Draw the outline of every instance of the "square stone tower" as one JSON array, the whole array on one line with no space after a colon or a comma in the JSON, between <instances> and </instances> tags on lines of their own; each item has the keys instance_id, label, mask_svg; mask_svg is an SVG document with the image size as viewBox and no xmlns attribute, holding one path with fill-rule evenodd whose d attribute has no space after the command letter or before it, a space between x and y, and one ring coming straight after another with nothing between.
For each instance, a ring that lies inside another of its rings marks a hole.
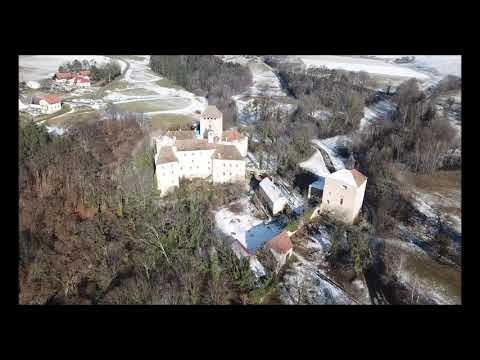
<instances>
[{"instance_id":1,"label":"square stone tower","mask_svg":"<svg viewBox=\"0 0 480 360\"><path fill-rule=\"evenodd\" d=\"M201 138L206 137L209 131L213 131L214 141L216 142L220 141L222 137L223 127L223 114L218 110L216 106L210 104L200 116L200 134Z\"/></svg>"}]
</instances>

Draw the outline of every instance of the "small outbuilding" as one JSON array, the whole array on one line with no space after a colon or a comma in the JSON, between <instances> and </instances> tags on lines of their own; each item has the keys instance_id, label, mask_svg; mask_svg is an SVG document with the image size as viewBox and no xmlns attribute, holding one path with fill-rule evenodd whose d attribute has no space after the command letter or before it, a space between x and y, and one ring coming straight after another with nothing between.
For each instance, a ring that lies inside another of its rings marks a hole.
<instances>
[{"instance_id":1,"label":"small outbuilding","mask_svg":"<svg viewBox=\"0 0 480 360\"><path fill-rule=\"evenodd\" d=\"M39 100L39 104L41 108L41 112L45 114L50 114L58 111L61 110L61 100L58 96L49 95L47 96L41 97Z\"/></svg>"},{"instance_id":2,"label":"small outbuilding","mask_svg":"<svg viewBox=\"0 0 480 360\"><path fill-rule=\"evenodd\" d=\"M260 197L266 204L274 216L279 213L286 207L288 201L282 193L274 184L269 178L264 178L259 184L259 188L258 193Z\"/></svg>"},{"instance_id":3,"label":"small outbuilding","mask_svg":"<svg viewBox=\"0 0 480 360\"><path fill-rule=\"evenodd\" d=\"M286 261L293 251L293 245L286 231L284 231L279 234L267 242L266 245L270 250L275 258L276 259L278 268L280 268Z\"/></svg>"}]
</instances>

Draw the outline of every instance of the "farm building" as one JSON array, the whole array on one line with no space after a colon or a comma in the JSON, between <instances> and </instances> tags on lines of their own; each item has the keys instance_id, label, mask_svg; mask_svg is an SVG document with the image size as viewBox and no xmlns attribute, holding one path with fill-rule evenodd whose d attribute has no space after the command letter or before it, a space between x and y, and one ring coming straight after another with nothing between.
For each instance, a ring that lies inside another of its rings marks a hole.
<instances>
[{"instance_id":1,"label":"farm building","mask_svg":"<svg viewBox=\"0 0 480 360\"><path fill-rule=\"evenodd\" d=\"M74 84L78 87L83 88L90 87L90 82L89 78L80 76L76 76L78 77L75 77Z\"/></svg>"},{"instance_id":2,"label":"farm building","mask_svg":"<svg viewBox=\"0 0 480 360\"><path fill-rule=\"evenodd\" d=\"M231 141L228 137L223 138L223 124L222 115L215 106L208 106L206 111L200 117L208 122L202 123L202 119L200 125L206 135L207 139L194 131L169 131L163 136L156 139L156 172L158 188L163 196L179 185L179 178L191 179L196 178L210 179L213 183L230 183L234 182L245 183L246 164L245 157L246 153L245 144L248 148L248 138L233 130L233 135L230 134Z\"/></svg>"},{"instance_id":3,"label":"farm building","mask_svg":"<svg viewBox=\"0 0 480 360\"><path fill-rule=\"evenodd\" d=\"M285 230L267 242L266 245L270 250L275 258L277 262L278 268L282 266L286 261L293 251L293 246L289 236Z\"/></svg>"},{"instance_id":4,"label":"farm building","mask_svg":"<svg viewBox=\"0 0 480 360\"><path fill-rule=\"evenodd\" d=\"M357 217L362 206L366 187L367 178L356 169L351 170L343 169L333 173L326 177L324 186L322 202L320 208L321 213L327 212L331 214L335 217L347 223L353 223Z\"/></svg>"},{"instance_id":5,"label":"farm building","mask_svg":"<svg viewBox=\"0 0 480 360\"><path fill-rule=\"evenodd\" d=\"M58 97L51 95L47 95L49 96L42 97L39 99L38 104L40 105L41 111L42 113L46 114L50 114L55 112L61 110L61 99Z\"/></svg>"},{"instance_id":6,"label":"farm building","mask_svg":"<svg viewBox=\"0 0 480 360\"><path fill-rule=\"evenodd\" d=\"M287 200L280 191L269 178L264 178L259 184L259 188L258 192L259 196L266 204L274 216L283 210L287 204Z\"/></svg>"}]
</instances>

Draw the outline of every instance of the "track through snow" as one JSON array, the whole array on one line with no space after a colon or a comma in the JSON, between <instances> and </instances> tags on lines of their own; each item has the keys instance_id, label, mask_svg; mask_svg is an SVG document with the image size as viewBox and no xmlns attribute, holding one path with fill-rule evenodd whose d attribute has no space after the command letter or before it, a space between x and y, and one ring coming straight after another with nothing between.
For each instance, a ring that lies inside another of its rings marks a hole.
<instances>
[{"instance_id":1,"label":"track through snow","mask_svg":"<svg viewBox=\"0 0 480 360\"><path fill-rule=\"evenodd\" d=\"M176 89L162 86L156 83L164 78L153 73L149 67L149 56L148 55L141 61L128 59L130 66L126 72L123 80L128 84L127 88L117 91L109 92L104 100L110 101L115 104L120 104L132 102L154 102L160 104L164 102L170 106L172 103L178 105L172 109L155 111L145 111L145 113L150 115L167 113L172 114L182 114L186 115L193 114L197 111L203 112L207 105L207 100L185 90ZM155 95L129 95L122 93L126 90L132 90L134 89L145 90L146 92L155 93Z\"/></svg>"},{"instance_id":2,"label":"track through snow","mask_svg":"<svg viewBox=\"0 0 480 360\"><path fill-rule=\"evenodd\" d=\"M282 86L280 80L272 68L256 56L230 55L221 55L220 58L225 62L237 63L248 67L252 75L252 84L247 90L242 93L232 97L236 104L237 109L237 113L241 123L245 125L256 121L256 117L254 113L248 110L252 105L256 97L270 97L273 101L288 97ZM292 111L293 105L281 101L276 101L276 105L285 111Z\"/></svg>"}]
</instances>

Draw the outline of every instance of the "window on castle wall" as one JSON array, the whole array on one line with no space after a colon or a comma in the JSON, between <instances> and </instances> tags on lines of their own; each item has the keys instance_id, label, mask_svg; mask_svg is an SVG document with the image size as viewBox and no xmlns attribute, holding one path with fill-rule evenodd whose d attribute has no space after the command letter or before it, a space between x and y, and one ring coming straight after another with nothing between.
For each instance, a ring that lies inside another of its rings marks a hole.
<instances>
[{"instance_id":1,"label":"window on castle wall","mask_svg":"<svg viewBox=\"0 0 480 360\"><path fill-rule=\"evenodd\" d=\"M341 198L340 201L340 205L343 205L343 198Z\"/></svg>"},{"instance_id":2,"label":"window on castle wall","mask_svg":"<svg viewBox=\"0 0 480 360\"><path fill-rule=\"evenodd\" d=\"M344 190L347 190L347 186L343 185L342 186Z\"/></svg>"}]
</instances>

